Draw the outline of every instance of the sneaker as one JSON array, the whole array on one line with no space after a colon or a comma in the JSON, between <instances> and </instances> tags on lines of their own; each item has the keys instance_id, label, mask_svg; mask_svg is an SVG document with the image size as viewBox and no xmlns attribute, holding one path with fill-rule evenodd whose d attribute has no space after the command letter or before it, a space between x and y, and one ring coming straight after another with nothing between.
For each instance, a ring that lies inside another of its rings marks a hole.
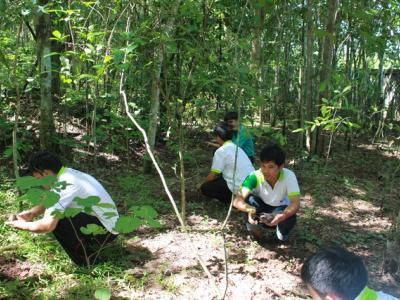
<instances>
[{"instance_id":1,"label":"sneaker","mask_svg":"<svg viewBox=\"0 0 400 300\"><path fill-rule=\"evenodd\" d=\"M283 235L280 231L277 225L276 228L276 233L277 237L280 241L287 242L289 239L289 235L287 234L288 235Z\"/></svg>"}]
</instances>

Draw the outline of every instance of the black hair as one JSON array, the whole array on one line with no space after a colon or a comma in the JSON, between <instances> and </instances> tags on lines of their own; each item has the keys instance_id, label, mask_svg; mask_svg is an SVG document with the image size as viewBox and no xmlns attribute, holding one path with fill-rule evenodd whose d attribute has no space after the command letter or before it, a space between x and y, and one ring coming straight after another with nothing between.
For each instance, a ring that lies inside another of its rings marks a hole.
<instances>
[{"instance_id":1,"label":"black hair","mask_svg":"<svg viewBox=\"0 0 400 300\"><path fill-rule=\"evenodd\" d=\"M333 246L321 249L309 257L302 266L301 273L301 277L303 281L318 293L320 297L324 297L328 294L333 294L339 297L343 300L352 300L356 298L365 287L368 281L368 275L364 264L361 258L343 248L336 246Z\"/></svg>"},{"instance_id":2,"label":"black hair","mask_svg":"<svg viewBox=\"0 0 400 300\"><path fill-rule=\"evenodd\" d=\"M28 168L30 173L37 171L37 172L41 172L45 170L50 170L56 174L57 174L62 167L62 163L61 161L57 156L50 152L45 150L43 150L36 153L29 159Z\"/></svg>"},{"instance_id":3,"label":"black hair","mask_svg":"<svg viewBox=\"0 0 400 300\"><path fill-rule=\"evenodd\" d=\"M238 113L235 111L229 111L231 112L227 112L224 116L224 121L226 122L230 120L238 120Z\"/></svg>"},{"instance_id":4,"label":"black hair","mask_svg":"<svg viewBox=\"0 0 400 300\"><path fill-rule=\"evenodd\" d=\"M262 150L260 154L260 161L263 162L267 162L271 161L275 162L278 166L282 165L285 161L286 155L285 153L278 145L274 144L270 144L265 147Z\"/></svg>"},{"instance_id":5,"label":"black hair","mask_svg":"<svg viewBox=\"0 0 400 300\"><path fill-rule=\"evenodd\" d=\"M219 122L214 128L213 133L218 136L224 141L231 140L233 136L233 132L229 126L226 122Z\"/></svg>"}]
</instances>

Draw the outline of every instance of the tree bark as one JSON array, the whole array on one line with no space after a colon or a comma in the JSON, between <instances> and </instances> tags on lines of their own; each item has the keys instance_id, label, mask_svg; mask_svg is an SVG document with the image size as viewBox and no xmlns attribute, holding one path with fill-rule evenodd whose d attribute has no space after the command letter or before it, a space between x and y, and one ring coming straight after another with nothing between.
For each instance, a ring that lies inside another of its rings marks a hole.
<instances>
[{"instance_id":1,"label":"tree bark","mask_svg":"<svg viewBox=\"0 0 400 300\"><path fill-rule=\"evenodd\" d=\"M147 132L149 140L149 143L151 150L154 150L157 129L159 121L160 105L160 91L161 85L160 80L161 70L163 65L164 55L164 41L160 41L158 45L155 47L154 54L153 62L154 68L152 73L151 98L150 116L148 128ZM163 35L168 36L172 30L173 24L180 4L180 0L177 0L172 6L170 17L165 24L160 24L160 30ZM148 174L151 170L152 163L149 159L145 159L144 164L144 172ZM162 22L161 17L159 22Z\"/></svg>"},{"instance_id":2,"label":"tree bark","mask_svg":"<svg viewBox=\"0 0 400 300\"><path fill-rule=\"evenodd\" d=\"M313 120L313 87L312 83L313 69L313 30L314 32L313 17L312 10L313 0L307 0L306 23L306 33L305 40L306 38L305 47L305 68L304 72L305 84L305 94L304 92L306 110L305 114L305 118L308 122ZM310 127L306 131L306 146L307 150L311 153L312 137L312 133Z\"/></svg>"},{"instance_id":3,"label":"tree bark","mask_svg":"<svg viewBox=\"0 0 400 300\"><path fill-rule=\"evenodd\" d=\"M325 84L325 88L320 94L318 100L318 107L320 108L323 98L328 99L330 98L330 83L332 71L332 65L333 51L336 19L339 7L339 0L329 0L328 2L326 24L326 36L324 37L322 59L322 63L320 71L320 86ZM324 146L324 141L322 133L322 128L318 127L317 130L316 151L315 151L317 155L322 155Z\"/></svg>"},{"instance_id":4,"label":"tree bark","mask_svg":"<svg viewBox=\"0 0 400 300\"><path fill-rule=\"evenodd\" d=\"M39 65L39 69L40 77L39 75L40 87L40 122L39 126L40 144L41 148L48 149L53 149L53 139L55 131L54 128L53 109L52 92L52 61L50 53L51 53L51 42L49 38L51 37L51 21L50 14L44 12L40 10L37 17L36 33L37 39L37 54ZM49 1L47 0L39 0L37 5L42 6L48 5Z\"/></svg>"}]
</instances>

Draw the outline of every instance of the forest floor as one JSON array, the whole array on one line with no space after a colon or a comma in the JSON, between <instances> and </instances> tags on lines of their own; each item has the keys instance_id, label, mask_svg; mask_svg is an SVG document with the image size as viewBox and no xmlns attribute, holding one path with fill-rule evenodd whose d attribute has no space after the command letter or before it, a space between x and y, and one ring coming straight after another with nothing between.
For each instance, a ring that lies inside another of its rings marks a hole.
<instances>
[{"instance_id":1,"label":"forest floor","mask_svg":"<svg viewBox=\"0 0 400 300\"><path fill-rule=\"evenodd\" d=\"M190 148L190 155L185 156L187 180L187 222L190 234L183 234L157 175L142 175L139 165L143 152L138 152L127 162L106 155L95 162L84 153L69 165L92 174L104 184L118 203L120 212L126 211L131 205L150 204L160 213L159 218L163 225L162 229L141 228L133 234L119 237L113 248L107 255L108 261L88 270L73 265L50 235L36 235L12 230L3 223L8 213L17 211L15 188L4 167L0 171L1 186L0 198L0 299L93 299L96 288L109 288L112 292L112 299L216 299L215 290L196 259L194 251L198 251L212 274L219 290L223 291L225 284L225 272L223 238L219 230L229 209L215 200L200 196L194 187L206 176L211 163L212 149L201 146L205 137L198 137ZM244 229L241 215L234 210L226 228L225 243L228 259L228 286L226 299L309 299L308 293L300 281L299 273L304 259L323 245L339 244L362 256L368 269L371 287L400 297L399 281L384 270L384 252L386 239L390 231L392 214L400 205L400 176L395 176L400 162L398 153L385 149L384 145L370 145L360 142L348 152L338 139L327 167L319 160L302 161L289 156L287 166L297 174L303 197L297 225L291 235L289 242L283 244L277 241L273 230L267 231L265 240L260 243L249 237ZM157 153L160 162L174 195L179 199L179 181L174 171L179 165L175 154L176 145L163 145ZM263 147L259 142L256 149Z\"/></svg>"}]
</instances>

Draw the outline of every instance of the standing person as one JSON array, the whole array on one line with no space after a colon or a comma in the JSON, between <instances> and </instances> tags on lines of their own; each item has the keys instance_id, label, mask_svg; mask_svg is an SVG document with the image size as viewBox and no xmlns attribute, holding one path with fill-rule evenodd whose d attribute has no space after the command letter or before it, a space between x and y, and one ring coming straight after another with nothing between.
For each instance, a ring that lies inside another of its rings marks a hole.
<instances>
[{"instance_id":1,"label":"standing person","mask_svg":"<svg viewBox=\"0 0 400 300\"><path fill-rule=\"evenodd\" d=\"M285 158L285 152L277 145L268 145L260 153L261 168L251 173L244 181L233 203L234 207L241 211L246 212L246 228L258 239L262 239L265 226L276 227L276 234L279 240L284 241L288 241L288 235L296 223L296 214L300 206L300 191L296 176L291 170L284 168ZM271 220L267 224L258 222L256 216L264 214L273 214Z\"/></svg>"},{"instance_id":2,"label":"standing person","mask_svg":"<svg viewBox=\"0 0 400 300\"><path fill-rule=\"evenodd\" d=\"M225 113L224 120L229 126L233 131L232 142L239 145L244 151L247 155L252 163L254 163L254 158L255 156L253 139L251 134L245 126L241 124L239 127L238 117L238 113L234 111Z\"/></svg>"},{"instance_id":3,"label":"standing person","mask_svg":"<svg viewBox=\"0 0 400 300\"><path fill-rule=\"evenodd\" d=\"M386 300L395 300L398 299L382 292L377 292L371 289L367 286L368 280L368 274L364 264L361 258L343 248L337 246L333 246L321 249L309 257L302 266L301 273L301 278L306 285L313 299L318 300Z\"/></svg>"},{"instance_id":4,"label":"standing person","mask_svg":"<svg viewBox=\"0 0 400 300\"><path fill-rule=\"evenodd\" d=\"M225 203L230 203L232 195L232 193L236 193L243 181L254 169L249 159L243 150L232 142L232 136L233 134L227 123L221 121L214 129L214 133L216 137L216 141L220 147L215 151L210 172L206 178L205 182L201 184L199 188L201 193L206 196L211 198L215 198ZM235 171L235 159L236 157L236 169ZM237 151L237 159L236 156L236 149Z\"/></svg>"},{"instance_id":5,"label":"standing person","mask_svg":"<svg viewBox=\"0 0 400 300\"><path fill-rule=\"evenodd\" d=\"M38 179L48 176L57 176L57 182L66 182L66 187L60 191L53 191L59 195L59 199L57 203L47 209L43 206L39 205L15 215L10 216L8 224L18 229L35 233L47 233L52 232L61 245L74 263L83 266L87 266L96 262L96 257L99 249L116 238L117 233L113 229L118 218L118 213L113 200L101 184L96 179L89 175L74 169L65 167L57 156L47 151L41 151L32 156L29 162L29 169L33 176ZM99 206L93 205L91 213L80 212L76 216L69 218L67 217L60 219L56 217L57 213L62 213L68 208L83 208L74 201L77 197L84 199L94 195L100 199ZM80 228L90 224L95 224L103 228L105 233L93 235L92 234L86 235L80 232ZM41 219L34 221L34 218L44 213Z\"/></svg>"}]
</instances>

